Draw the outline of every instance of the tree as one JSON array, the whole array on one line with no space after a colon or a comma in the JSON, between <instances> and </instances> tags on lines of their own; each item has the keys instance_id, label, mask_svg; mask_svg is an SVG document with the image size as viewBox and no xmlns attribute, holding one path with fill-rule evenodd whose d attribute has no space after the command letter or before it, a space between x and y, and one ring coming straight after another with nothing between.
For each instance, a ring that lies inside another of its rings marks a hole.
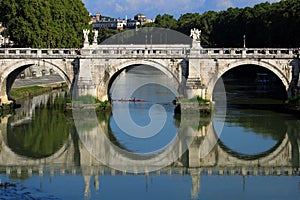
<instances>
[{"instance_id":1,"label":"tree","mask_svg":"<svg viewBox=\"0 0 300 200\"><path fill-rule=\"evenodd\" d=\"M20 47L39 47L44 48L48 47L55 48L59 48L72 47L77 48L83 45L83 41L82 30L85 28L91 28L88 24L90 18L89 14L81 0L18 0L20 1L12 0L0 0L0 11L1 15L0 20L5 22L12 40Z\"/></svg>"},{"instance_id":2,"label":"tree","mask_svg":"<svg viewBox=\"0 0 300 200\"><path fill-rule=\"evenodd\" d=\"M156 20L155 18L155 23L158 27L167 28L171 29L176 30L178 26L177 24L177 20L171 15L167 14L163 14L165 15L160 16L162 15L157 15Z\"/></svg>"}]
</instances>

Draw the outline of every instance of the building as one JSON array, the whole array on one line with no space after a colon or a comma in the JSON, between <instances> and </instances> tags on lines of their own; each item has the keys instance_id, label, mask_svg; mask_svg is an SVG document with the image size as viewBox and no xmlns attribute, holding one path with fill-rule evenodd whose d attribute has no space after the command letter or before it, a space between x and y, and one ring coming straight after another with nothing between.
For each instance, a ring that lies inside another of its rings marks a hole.
<instances>
[{"instance_id":1,"label":"building","mask_svg":"<svg viewBox=\"0 0 300 200\"><path fill-rule=\"evenodd\" d=\"M92 24L94 29L98 30L102 28L106 28L122 30L125 28L127 23L126 20L114 19L106 19L104 18L100 20L93 23Z\"/></svg>"},{"instance_id":2,"label":"building","mask_svg":"<svg viewBox=\"0 0 300 200\"><path fill-rule=\"evenodd\" d=\"M127 20L125 19L119 19L106 17L102 17L99 12L95 15L91 15L90 25L91 23L93 27L93 28L97 30L102 29L100 28L104 28L115 29L122 30L126 27L127 23Z\"/></svg>"},{"instance_id":3,"label":"building","mask_svg":"<svg viewBox=\"0 0 300 200\"><path fill-rule=\"evenodd\" d=\"M93 27L93 28L97 30L101 29L102 28L106 28L113 29L122 30L125 28L127 28L132 29L137 27L138 26L153 22L151 19L147 19L145 15L138 13L140 14L135 15L133 20L131 19L127 19L127 16L125 19L104 17L100 15L100 13L95 14L97 15L91 15L90 25L91 23Z\"/></svg>"},{"instance_id":4,"label":"building","mask_svg":"<svg viewBox=\"0 0 300 200\"><path fill-rule=\"evenodd\" d=\"M131 28L136 28L136 27L141 25L139 21L128 19L127 21L126 28L133 29Z\"/></svg>"},{"instance_id":5,"label":"building","mask_svg":"<svg viewBox=\"0 0 300 200\"><path fill-rule=\"evenodd\" d=\"M147 18L144 14L140 13L139 13L134 16L134 20L139 21L142 25L146 24Z\"/></svg>"}]
</instances>

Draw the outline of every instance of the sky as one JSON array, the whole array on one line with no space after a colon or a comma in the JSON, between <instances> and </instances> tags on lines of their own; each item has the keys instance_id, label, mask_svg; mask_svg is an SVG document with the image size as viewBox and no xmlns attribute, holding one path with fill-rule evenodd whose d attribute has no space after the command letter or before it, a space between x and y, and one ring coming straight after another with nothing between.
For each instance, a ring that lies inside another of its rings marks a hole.
<instances>
[{"instance_id":1,"label":"sky","mask_svg":"<svg viewBox=\"0 0 300 200\"><path fill-rule=\"evenodd\" d=\"M202 13L209 10L219 11L221 10L225 10L230 7L238 7L242 8L247 6L251 7L258 3L262 3L267 1L271 3L281 1L279 0L82 0L89 12L92 14L100 13L101 15L118 18L125 18L126 16L129 18L133 18L137 13L141 13L145 14L147 18L154 19L159 14L168 14L172 15L176 18L180 17L181 14L199 12L197 13Z\"/></svg>"}]
</instances>

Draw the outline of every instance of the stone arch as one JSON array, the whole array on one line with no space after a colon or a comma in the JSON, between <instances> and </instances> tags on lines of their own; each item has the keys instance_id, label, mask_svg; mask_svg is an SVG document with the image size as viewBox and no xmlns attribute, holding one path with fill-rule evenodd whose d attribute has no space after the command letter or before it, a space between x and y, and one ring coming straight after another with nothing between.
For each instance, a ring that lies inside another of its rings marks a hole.
<instances>
[{"instance_id":1,"label":"stone arch","mask_svg":"<svg viewBox=\"0 0 300 200\"><path fill-rule=\"evenodd\" d=\"M147 65L155 68L159 70L169 77L171 79L176 81L177 85L177 91L180 84L180 80L179 80L178 76L171 71L165 66L161 63L157 61L149 60L126 60L126 61L114 65L109 67L109 70L104 73L107 73L107 77L100 81L100 84L98 85L97 94L98 99L103 100L110 100L109 93L110 88L112 84L115 80L116 78L122 71L131 66L138 65Z\"/></svg>"},{"instance_id":2,"label":"stone arch","mask_svg":"<svg viewBox=\"0 0 300 200\"><path fill-rule=\"evenodd\" d=\"M1 87L0 94L3 99L2 102L6 100L7 97L8 99L8 92L12 86L13 83L18 74L25 69L33 65L38 64L40 63L38 62L42 62L45 67L53 68L57 70L55 71L63 78L67 85L70 90L72 83L72 81L64 70L60 67L53 63L46 60L41 60L41 61L26 59L27 60L23 60L11 63L9 66L4 69L0 75L0 80L1 82L0 89ZM12 74L14 74L12 78L14 79L12 80L8 80L8 77Z\"/></svg>"},{"instance_id":3,"label":"stone arch","mask_svg":"<svg viewBox=\"0 0 300 200\"><path fill-rule=\"evenodd\" d=\"M281 81L285 88L289 98L290 96L288 89L289 91L289 81L287 77L285 75L279 68L274 65L270 63L265 61L253 60L241 60L230 63L229 63L227 67L219 68L221 69L218 74L216 78L216 79L210 81L207 88L208 91L206 92L211 96L209 96L212 101L212 94L216 83L225 73L234 68L237 67L244 65L254 65L262 67L267 69L274 73Z\"/></svg>"}]
</instances>

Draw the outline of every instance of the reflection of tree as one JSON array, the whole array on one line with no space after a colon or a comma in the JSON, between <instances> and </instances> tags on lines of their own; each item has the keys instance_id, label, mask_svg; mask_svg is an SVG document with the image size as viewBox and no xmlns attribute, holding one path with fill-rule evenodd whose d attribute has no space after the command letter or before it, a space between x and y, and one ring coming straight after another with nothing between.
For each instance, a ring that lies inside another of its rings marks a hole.
<instances>
[{"instance_id":1,"label":"reflection of tree","mask_svg":"<svg viewBox=\"0 0 300 200\"><path fill-rule=\"evenodd\" d=\"M30 122L12 126L9 123L8 126L7 138L8 146L16 153L27 157L36 158L40 158L47 157L53 154L59 150L68 138L69 133L70 125L67 121L65 116L62 111L65 107L64 101L64 97L58 97L52 105L53 99L49 99L47 104L43 104L38 108L36 108L33 118Z\"/></svg>"},{"instance_id":2,"label":"reflection of tree","mask_svg":"<svg viewBox=\"0 0 300 200\"><path fill-rule=\"evenodd\" d=\"M285 116L271 112L256 110L255 109L255 113L253 109L247 110L239 109L239 113L234 113L233 110L228 110L226 121L228 123L232 125L233 126L237 126L242 127L244 128L246 132L253 132L256 134L261 135L266 138L271 137L275 140L278 141L283 138L286 133L287 128Z\"/></svg>"}]
</instances>

